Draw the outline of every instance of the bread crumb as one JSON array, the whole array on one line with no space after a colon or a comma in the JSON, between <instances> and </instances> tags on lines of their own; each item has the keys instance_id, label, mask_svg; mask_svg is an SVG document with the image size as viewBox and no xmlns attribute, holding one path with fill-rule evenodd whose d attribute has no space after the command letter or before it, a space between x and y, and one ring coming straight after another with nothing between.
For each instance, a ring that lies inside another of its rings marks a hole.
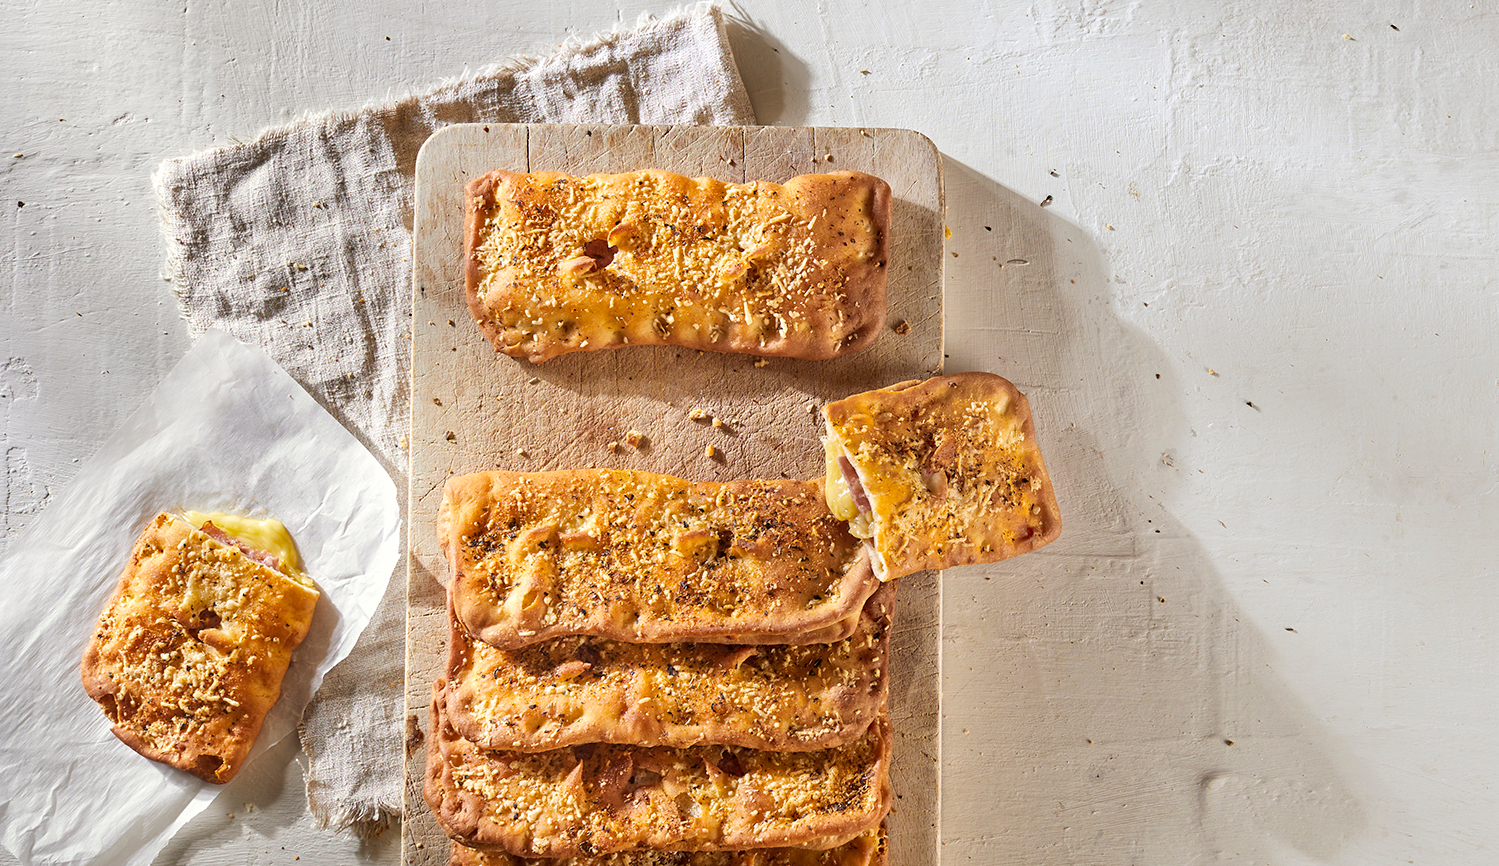
<instances>
[{"instance_id":1,"label":"bread crumb","mask_svg":"<svg viewBox=\"0 0 1499 866\"><path fill-rule=\"evenodd\" d=\"M892 328L893 332L899 335L903 336L909 333L911 329L910 323L904 320L900 320L895 323Z\"/></svg>"},{"instance_id":2,"label":"bread crumb","mask_svg":"<svg viewBox=\"0 0 1499 866\"><path fill-rule=\"evenodd\" d=\"M724 427L724 423L722 419L716 417L713 418L711 423L714 428L720 429Z\"/></svg>"},{"instance_id":3,"label":"bread crumb","mask_svg":"<svg viewBox=\"0 0 1499 866\"><path fill-rule=\"evenodd\" d=\"M768 365L769 363L768 359L760 358L755 361L753 365L757 368L762 368Z\"/></svg>"},{"instance_id":4,"label":"bread crumb","mask_svg":"<svg viewBox=\"0 0 1499 866\"><path fill-rule=\"evenodd\" d=\"M408 441L406 436L401 436L398 442L398 447L404 451L408 446Z\"/></svg>"},{"instance_id":5,"label":"bread crumb","mask_svg":"<svg viewBox=\"0 0 1499 866\"><path fill-rule=\"evenodd\" d=\"M704 456L709 459L715 459L718 454L717 448L712 444L705 445Z\"/></svg>"},{"instance_id":6,"label":"bread crumb","mask_svg":"<svg viewBox=\"0 0 1499 866\"><path fill-rule=\"evenodd\" d=\"M644 434L637 430L632 429L627 432L625 439L626 444L633 448L640 448L645 439Z\"/></svg>"},{"instance_id":7,"label":"bread crumb","mask_svg":"<svg viewBox=\"0 0 1499 866\"><path fill-rule=\"evenodd\" d=\"M610 441L605 447L612 453L618 453L621 447L619 441Z\"/></svg>"},{"instance_id":8,"label":"bread crumb","mask_svg":"<svg viewBox=\"0 0 1499 866\"><path fill-rule=\"evenodd\" d=\"M529 455L525 448L517 448L515 452L518 456L523 457L528 457Z\"/></svg>"},{"instance_id":9,"label":"bread crumb","mask_svg":"<svg viewBox=\"0 0 1499 866\"><path fill-rule=\"evenodd\" d=\"M528 384L538 384L540 381L539 377L533 377L528 380Z\"/></svg>"},{"instance_id":10,"label":"bread crumb","mask_svg":"<svg viewBox=\"0 0 1499 866\"><path fill-rule=\"evenodd\" d=\"M710 413L701 408L695 408L690 411L688 416L690 420L698 421L707 419L711 417Z\"/></svg>"}]
</instances>

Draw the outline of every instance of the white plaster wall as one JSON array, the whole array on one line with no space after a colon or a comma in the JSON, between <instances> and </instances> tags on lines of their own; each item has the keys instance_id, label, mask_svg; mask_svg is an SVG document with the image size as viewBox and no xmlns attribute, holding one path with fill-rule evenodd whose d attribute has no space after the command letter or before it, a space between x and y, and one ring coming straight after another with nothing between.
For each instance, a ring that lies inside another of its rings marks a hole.
<instances>
[{"instance_id":1,"label":"white plaster wall","mask_svg":"<svg viewBox=\"0 0 1499 866\"><path fill-rule=\"evenodd\" d=\"M1063 538L1045 551L998 565L949 573L945 589L944 862L992 864L1492 864L1499 846L1499 592L1494 591L1499 346L1499 11L1491 4L1381 0L1357 5L1302 2L760 2L741 0L731 35L762 123L912 127L930 136L947 157L949 369L991 369L1029 393L1067 523ZM640 6L574 0L478 4L137 0L90 4L8 3L0 33L0 312L0 379L7 538L24 525L187 347L164 281L148 174L160 158L243 137L309 110L356 103L635 18ZM396 862L395 834L367 844L317 831L305 814L293 744L244 778L163 855L162 862Z\"/></svg>"}]
</instances>

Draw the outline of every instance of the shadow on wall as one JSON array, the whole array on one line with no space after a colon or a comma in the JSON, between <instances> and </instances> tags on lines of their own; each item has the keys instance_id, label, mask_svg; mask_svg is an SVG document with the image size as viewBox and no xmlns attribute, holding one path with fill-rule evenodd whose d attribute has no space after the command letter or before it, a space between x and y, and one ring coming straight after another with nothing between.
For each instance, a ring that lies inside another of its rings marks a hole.
<instances>
[{"instance_id":1,"label":"shadow on wall","mask_svg":"<svg viewBox=\"0 0 1499 866\"><path fill-rule=\"evenodd\" d=\"M748 12L732 4L725 14L725 26L731 49L753 107L758 124L766 125L803 125L807 117L810 74L808 67L767 31L751 19Z\"/></svg>"},{"instance_id":2,"label":"shadow on wall","mask_svg":"<svg viewBox=\"0 0 1499 866\"><path fill-rule=\"evenodd\" d=\"M1179 477L1166 454L1187 433L1168 361L1144 334L1120 319L1111 297L1104 263L1086 233L961 163L945 160L948 205L947 370L981 369L1005 375L1029 396L1064 518L1063 536L1046 550L1001 564L948 571L944 576L943 837L946 863L1194 863L1216 858L1263 860L1291 848L1317 861L1333 858L1367 821L1341 770L1352 762L1276 675L1279 659L1261 633L1242 618L1205 551L1160 505ZM975 354L979 346L1001 346L996 356Z\"/></svg>"}]
</instances>

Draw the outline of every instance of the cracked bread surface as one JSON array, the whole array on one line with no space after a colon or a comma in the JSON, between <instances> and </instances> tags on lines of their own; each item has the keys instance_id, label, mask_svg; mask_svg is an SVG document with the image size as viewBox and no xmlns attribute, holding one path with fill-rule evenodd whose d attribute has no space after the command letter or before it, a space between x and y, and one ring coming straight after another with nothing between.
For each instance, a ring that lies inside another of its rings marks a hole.
<instances>
[{"instance_id":1,"label":"cracked bread surface","mask_svg":"<svg viewBox=\"0 0 1499 866\"><path fill-rule=\"evenodd\" d=\"M446 685L442 695L449 722L462 737L484 748L533 752L592 742L683 747L706 742L789 752L835 747L863 735L888 694L887 662L890 622L896 584L882 585L863 607L855 634L834 643L806 645L636 644L585 637L558 638L514 650L500 650L468 637L452 617Z\"/></svg>"},{"instance_id":2,"label":"cracked bread surface","mask_svg":"<svg viewBox=\"0 0 1499 866\"><path fill-rule=\"evenodd\" d=\"M456 734L438 697L444 683L434 683L424 794L439 824L450 838L468 847L529 857L591 856L640 849L709 851L838 844L877 827L889 810L892 798L888 776L892 742L888 719L882 712L863 737L840 748L806 752L773 752L714 745L679 749L593 744L537 753L483 750Z\"/></svg>"},{"instance_id":3,"label":"cracked bread surface","mask_svg":"<svg viewBox=\"0 0 1499 866\"><path fill-rule=\"evenodd\" d=\"M1062 529L1059 509L1041 454L1028 401L1009 381L989 373L959 373L857 394L828 404L824 411L829 447L850 463L869 505L851 525L868 539L876 571L886 580L926 569L939 569L1001 560L1039 548L1055 539Z\"/></svg>"},{"instance_id":4,"label":"cracked bread surface","mask_svg":"<svg viewBox=\"0 0 1499 866\"><path fill-rule=\"evenodd\" d=\"M533 473L493 471L453 477L447 482L436 528L451 569L449 588L454 612L468 634L497 648L513 649L553 637L587 635L643 643L827 643L848 638L857 627L862 606L879 586L863 547L829 511L820 480L697 482L641 471L589 469Z\"/></svg>"},{"instance_id":5,"label":"cracked bread surface","mask_svg":"<svg viewBox=\"0 0 1499 866\"><path fill-rule=\"evenodd\" d=\"M238 772L257 736L265 716L279 696L282 680L295 650L309 630L319 594L315 587L250 559L238 548L218 542L179 517L163 513L150 522L137 541L114 594L102 613L83 656L81 674L85 690L102 708L116 736L136 752L214 783L227 782Z\"/></svg>"},{"instance_id":6,"label":"cracked bread surface","mask_svg":"<svg viewBox=\"0 0 1499 866\"><path fill-rule=\"evenodd\" d=\"M498 169L466 186L465 247L466 293L471 314L498 352L540 363L564 353L645 345L672 345L703 350L810 359L832 358L863 349L879 336L884 321L892 199L889 185L872 175L846 171L798 176L781 185L763 181L739 184L652 170L578 177L556 172L518 173Z\"/></svg>"}]
</instances>

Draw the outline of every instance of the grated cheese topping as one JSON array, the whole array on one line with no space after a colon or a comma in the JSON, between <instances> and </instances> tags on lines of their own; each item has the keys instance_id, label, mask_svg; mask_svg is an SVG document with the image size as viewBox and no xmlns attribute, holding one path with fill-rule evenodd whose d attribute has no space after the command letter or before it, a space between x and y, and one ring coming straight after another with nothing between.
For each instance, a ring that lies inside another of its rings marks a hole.
<instances>
[{"instance_id":1,"label":"grated cheese topping","mask_svg":"<svg viewBox=\"0 0 1499 866\"><path fill-rule=\"evenodd\" d=\"M856 836L852 839L830 847L766 848L737 851L697 851L687 852L631 851L597 855L548 859L519 857L505 852L478 850L453 842L449 866L883 866L886 862L887 843L885 825L878 828Z\"/></svg>"},{"instance_id":2,"label":"grated cheese topping","mask_svg":"<svg viewBox=\"0 0 1499 866\"><path fill-rule=\"evenodd\" d=\"M877 337L883 323L891 191L880 179L854 172L799 176L783 185L765 182L738 184L649 170L621 174L576 177L554 172L525 174L497 171L469 186L469 305L498 351L539 362L567 352L634 345L678 345L698 349L808 358L833 357L859 349Z\"/></svg>"},{"instance_id":3,"label":"grated cheese topping","mask_svg":"<svg viewBox=\"0 0 1499 866\"><path fill-rule=\"evenodd\" d=\"M868 539L880 577L891 578L925 568L940 568L1003 559L1048 543L1060 532L1060 516L1035 436L1028 403L1010 382L992 374L964 373L862 393L828 404L825 411L829 460L828 491L837 492L832 475L839 470L835 456L844 456L853 465L871 508L855 517L853 533Z\"/></svg>"},{"instance_id":4,"label":"grated cheese topping","mask_svg":"<svg viewBox=\"0 0 1499 866\"><path fill-rule=\"evenodd\" d=\"M863 734L885 700L890 607L894 596L894 583L885 585L866 604L856 633L832 644L742 646L702 644L636 644L580 637L559 638L515 650L500 650L467 638L455 621L451 637L446 707L453 725L467 739L487 748L537 751L590 742L680 746L715 743L774 750L808 750L840 745Z\"/></svg>"},{"instance_id":5,"label":"grated cheese topping","mask_svg":"<svg viewBox=\"0 0 1499 866\"><path fill-rule=\"evenodd\" d=\"M225 782L237 771L259 729L264 714L275 701L292 653L309 629L318 591L248 558L239 549L219 543L176 516L161 514L142 532L115 594L100 618L84 660L84 685L110 720L121 739L146 755L213 781Z\"/></svg>"},{"instance_id":6,"label":"grated cheese topping","mask_svg":"<svg viewBox=\"0 0 1499 866\"><path fill-rule=\"evenodd\" d=\"M636 642L813 643L845 639L856 629L860 608L878 586L857 541L828 510L820 480L695 482L653 473L602 469L536 473L489 472L453 477L446 486L438 531L453 571L452 592L455 612L470 633L493 646L510 649L553 637L582 634Z\"/></svg>"},{"instance_id":7,"label":"grated cheese topping","mask_svg":"<svg viewBox=\"0 0 1499 866\"><path fill-rule=\"evenodd\" d=\"M456 735L435 699L428 756L427 799L445 832L460 843L528 856L561 857L650 848L665 850L712 850L799 845L868 831L879 826L890 806L888 769L891 747L889 723L883 716L871 724L865 736L842 747L817 751L775 752L712 745L681 749L597 744L536 753L484 750Z\"/></svg>"}]
</instances>

